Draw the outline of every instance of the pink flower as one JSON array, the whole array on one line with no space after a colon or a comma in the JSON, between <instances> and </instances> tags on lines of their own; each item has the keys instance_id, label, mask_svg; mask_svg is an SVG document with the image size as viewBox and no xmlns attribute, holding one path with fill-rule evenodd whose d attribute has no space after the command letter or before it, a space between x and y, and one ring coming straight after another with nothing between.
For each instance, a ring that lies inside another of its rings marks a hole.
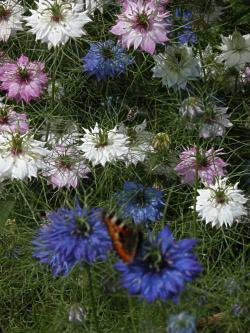
<instances>
[{"instance_id":1,"label":"pink flower","mask_svg":"<svg viewBox=\"0 0 250 333\"><path fill-rule=\"evenodd\" d=\"M80 178L88 178L87 174L90 173L90 169L86 165L84 161L80 155L77 149L73 147L66 147L62 145L57 145L54 149L51 154L47 156L45 160L46 166L43 172L43 176L48 177L48 183L52 184L53 188L59 188L63 187L70 188L70 187L77 188Z\"/></svg>"},{"instance_id":2,"label":"pink flower","mask_svg":"<svg viewBox=\"0 0 250 333\"><path fill-rule=\"evenodd\" d=\"M154 0L145 1L143 0L139 0L135 2L132 0L127 0L123 5L123 12L118 17L116 25L112 27L111 32L116 35L118 35L120 41L124 47L129 48L132 44L135 50L139 48L153 55L157 42L162 44L168 40L167 34L168 32L167 27L168 25L164 19L170 15L169 11L163 12L161 7L156 4Z\"/></svg>"},{"instance_id":3,"label":"pink flower","mask_svg":"<svg viewBox=\"0 0 250 333\"><path fill-rule=\"evenodd\" d=\"M40 96L42 91L45 87L48 79L46 74L44 71L44 63L38 62L30 62L27 56L22 55L17 61L16 63L8 62L5 63L0 66L0 81L2 81L0 88L2 90L7 91L8 97L19 101L23 100L27 102Z\"/></svg>"},{"instance_id":4,"label":"pink flower","mask_svg":"<svg viewBox=\"0 0 250 333\"><path fill-rule=\"evenodd\" d=\"M246 67L243 73L243 77L244 83L249 84L250 82L250 66L246 66Z\"/></svg>"},{"instance_id":5,"label":"pink flower","mask_svg":"<svg viewBox=\"0 0 250 333\"><path fill-rule=\"evenodd\" d=\"M222 159L218 157L222 149L214 150L213 148L205 151L200 148L193 147L189 149L184 150L180 155L181 162L176 166L175 170L181 178L182 183L190 183L194 182L196 174L196 168L198 168L198 177L202 182L206 182L208 184L213 184L216 176L225 176L225 172L223 169L228 165Z\"/></svg>"},{"instance_id":6,"label":"pink flower","mask_svg":"<svg viewBox=\"0 0 250 333\"><path fill-rule=\"evenodd\" d=\"M24 113L19 114L12 110L12 108L8 107L7 107L4 112L5 113L0 113L0 132L8 131L9 132L24 134L29 130L29 125L27 119L27 115ZM1 112L1 108L0 111Z\"/></svg>"}]
</instances>

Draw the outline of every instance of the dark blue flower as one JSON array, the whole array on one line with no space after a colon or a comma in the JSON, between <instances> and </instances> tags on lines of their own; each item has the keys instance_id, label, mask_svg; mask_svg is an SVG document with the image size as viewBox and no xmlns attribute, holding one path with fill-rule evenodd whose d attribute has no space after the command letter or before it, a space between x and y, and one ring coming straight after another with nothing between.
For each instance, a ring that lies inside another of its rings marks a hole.
<instances>
[{"instance_id":1,"label":"dark blue flower","mask_svg":"<svg viewBox=\"0 0 250 333\"><path fill-rule=\"evenodd\" d=\"M177 38L179 42L179 43L183 44L187 43L194 44L197 42L197 36L195 32L193 32L192 25L192 12L188 10L184 10L183 12L178 8L177 8L175 13L177 18L179 19L182 25L182 27L181 32L178 33Z\"/></svg>"},{"instance_id":2,"label":"dark blue flower","mask_svg":"<svg viewBox=\"0 0 250 333\"><path fill-rule=\"evenodd\" d=\"M117 75L126 71L127 66L133 62L133 58L125 53L123 48L119 44L115 44L115 42L111 40L108 40L103 42L96 42L90 43L90 47L89 51L85 57L83 57L84 65L84 70L90 74L96 76L97 80L101 80L106 78L110 76L113 77Z\"/></svg>"},{"instance_id":3,"label":"dark blue flower","mask_svg":"<svg viewBox=\"0 0 250 333\"><path fill-rule=\"evenodd\" d=\"M195 317L186 312L182 312L177 315L171 315L168 320L167 332L170 333L192 333L196 332L196 322Z\"/></svg>"},{"instance_id":4,"label":"dark blue flower","mask_svg":"<svg viewBox=\"0 0 250 333\"><path fill-rule=\"evenodd\" d=\"M121 282L124 288L127 288L130 294L139 296L151 302L157 299L166 300L170 299L177 303L179 295L183 290L187 281L191 281L202 271L202 267L198 262L196 257L193 253L193 249L196 244L196 239L184 239L179 241L175 241L171 232L167 225L158 235L156 239L150 237L142 246L141 252L138 255L131 263L118 262L115 266L117 270L121 272Z\"/></svg>"},{"instance_id":5,"label":"dark blue flower","mask_svg":"<svg viewBox=\"0 0 250 333\"><path fill-rule=\"evenodd\" d=\"M121 209L121 212L125 218L129 218L133 219L134 223L138 224L144 222L154 222L159 219L162 215L161 210L165 203L162 200L163 195L163 191L148 187L148 188L144 187L143 185L128 181L124 183L123 191L116 193L114 197Z\"/></svg>"},{"instance_id":6,"label":"dark blue flower","mask_svg":"<svg viewBox=\"0 0 250 333\"><path fill-rule=\"evenodd\" d=\"M32 242L35 247L33 256L37 258L43 263L49 264L51 267L54 275L62 274L67 275L73 267L78 263L90 263L96 260L105 260L107 251L111 248L111 241L109 237L105 226L102 220L102 210L97 208L87 209L88 208L82 209L78 203L74 209L62 208L57 211L51 212L48 216L50 224L42 226L39 230L37 237Z\"/></svg>"}]
</instances>

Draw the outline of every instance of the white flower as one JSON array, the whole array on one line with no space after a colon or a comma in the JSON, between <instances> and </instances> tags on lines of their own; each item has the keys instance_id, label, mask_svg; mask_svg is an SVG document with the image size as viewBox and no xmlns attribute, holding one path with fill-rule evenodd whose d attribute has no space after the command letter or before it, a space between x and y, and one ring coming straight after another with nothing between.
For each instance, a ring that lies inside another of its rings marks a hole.
<instances>
[{"instance_id":1,"label":"white flower","mask_svg":"<svg viewBox=\"0 0 250 333\"><path fill-rule=\"evenodd\" d=\"M217 60L224 63L226 67L232 67L243 68L246 63L250 62L250 34L244 35L242 36L239 32L235 31L233 34L227 37L221 36L222 40L223 43L221 44L219 48L222 52L217 58Z\"/></svg>"},{"instance_id":2,"label":"white flower","mask_svg":"<svg viewBox=\"0 0 250 333\"><path fill-rule=\"evenodd\" d=\"M154 151L154 149L151 143L153 136L152 132L146 131L146 129L147 123L145 119L142 123L131 128L124 126L124 124L120 124L118 130L122 133L126 135L130 138L129 150L127 156L125 160L126 165L131 164L131 163L135 165L139 162L143 162L146 158L147 154Z\"/></svg>"},{"instance_id":3,"label":"white flower","mask_svg":"<svg viewBox=\"0 0 250 333\"><path fill-rule=\"evenodd\" d=\"M195 80L200 77L200 67L197 59L193 55L192 48L184 45L180 47L176 46L167 46L165 53L160 53L154 56L154 59L156 63L155 67L152 68L153 73L153 77L162 78L162 84L166 86L181 89L186 89L187 82L191 80Z\"/></svg>"},{"instance_id":4,"label":"white flower","mask_svg":"<svg viewBox=\"0 0 250 333\"><path fill-rule=\"evenodd\" d=\"M5 1L1 1L0 4L0 41L7 41L11 35L15 35L16 31L18 31L23 30L21 21L22 19L22 15L24 12L23 6L19 5L17 0L7 0Z\"/></svg>"},{"instance_id":5,"label":"white flower","mask_svg":"<svg viewBox=\"0 0 250 333\"><path fill-rule=\"evenodd\" d=\"M0 135L0 179L2 180L10 178L13 179L22 179L26 178L37 177L38 170L44 167L43 161L43 157L48 154L48 150L44 148L44 143L33 139L33 137L26 134L22 135L15 133L6 132Z\"/></svg>"},{"instance_id":6,"label":"white flower","mask_svg":"<svg viewBox=\"0 0 250 333\"><path fill-rule=\"evenodd\" d=\"M83 11L83 3L79 1L77 2L65 2L62 0L39 0L37 3L37 10L30 10L32 15L26 18L27 25L31 26L31 32L36 34L36 39L48 44L48 48L55 47L60 44L64 44L71 38L81 37L87 33L83 30L83 26L92 20L87 15L87 11Z\"/></svg>"},{"instance_id":7,"label":"white flower","mask_svg":"<svg viewBox=\"0 0 250 333\"><path fill-rule=\"evenodd\" d=\"M94 166L100 164L104 166L108 162L114 162L118 160L123 160L127 157L129 149L128 146L129 143L128 138L125 134L118 132L117 126L113 129L109 131L105 131L99 128L97 122L95 126L92 130L84 129L85 133L82 140L83 144L78 148L84 152L84 157L92 162Z\"/></svg>"},{"instance_id":8,"label":"white flower","mask_svg":"<svg viewBox=\"0 0 250 333\"><path fill-rule=\"evenodd\" d=\"M215 185L211 185L207 188L198 190L199 195L197 198L196 206L196 210L201 218L205 220L206 224L211 223L214 228L214 226L218 228L224 226L222 225L231 226L234 220L236 220L242 216L247 214L246 208L243 206L247 201L247 200L242 193L242 191L237 188L238 182L233 186L226 184L228 178L217 178Z\"/></svg>"},{"instance_id":9,"label":"white flower","mask_svg":"<svg viewBox=\"0 0 250 333\"><path fill-rule=\"evenodd\" d=\"M191 118L191 119L200 115L204 113L202 102L198 97L191 96L183 100L179 109L180 114L183 116Z\"/></svg>"},{"instance_id":10,"label":"white flower","mask_svg":"<svg viewBox=\"0 0 250 333\"><path fill-rule=\"evenodd\" d=\"M87 174L90 173L90 169L86 165L83 159L80 155L80 153L75 146L67 147L61 145L57 145L47 157L45 157L44 161L46 165L41 173L46 177L48 177L48 183L52 184L53 188L59 187L57 188L65 187L69 188L71 187L75 188L78 186L80 178L88 178Z\"/></svg>"},{"instance_id":11,"label":"white flower","mask_svg":"<svg viewBox=\"0 0 250 333\"><path fill-rule=\"evenodd\" d=\"M88 11L88 12L92 12L96 9L99 9L102 14L103 12L103 2L105 1L99 0L84 0L85 6Z\"/></svg>"}]
</instances>

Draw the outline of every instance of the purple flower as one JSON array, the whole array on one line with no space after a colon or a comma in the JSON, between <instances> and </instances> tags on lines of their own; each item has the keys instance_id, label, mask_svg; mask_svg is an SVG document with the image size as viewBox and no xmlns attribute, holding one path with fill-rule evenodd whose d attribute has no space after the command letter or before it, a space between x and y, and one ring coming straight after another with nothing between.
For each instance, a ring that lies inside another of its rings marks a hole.
<instances>
[{"instance_id":1,"label":"purple flower","mask_svg":"<svg viewBox=\"0 0 250 333\"><path fill-rule=\"evenodd\" d=\"M181 162L174 169L181 178L183 183L193 183L195 179L197 167L198 177L202 182L206 182L208 184L213 184L216 176L225 176L224 168L228 165L218 156L220 154L222 149L215 150L212 148L206 151L201 148L194 147L184 150L180 155Z\"/></svg>"},{"instance_id":2,"label":"purple flower","mask_svg":"<svg viewBox=\"0 0 250 333\"><path fill-rule=\"evenodd\" d=\"M176 10L176 17L180 19L183 26L182 25L183 29L178 34L177 38L179 42L179 43L183 44L187 43L194 44L197 42L197 36L195 32L193 32L192 27L192 12L188 10L184 10L181 14L181 11L178 7Z\"/></svg>"},{"instance_id":3,"label":"purple flower","mask_svg":"<svg viewBox=\"0 0 250 333\"><path fill-rule=\"evenodd\" d=\"M126 71L126 67L133 62L133 58L125 53L123 48L120 45L116 44L111 40L109 40L102 42L90 43L90 49L87 55L83 58L85 71L92 75L96 76L97 80L101 80L109 77L113 77L122 73Z\"/></svg>"},{"instance_id":4,"label":"purple flower","mask_svg":"<svg viewBox=\"0 0 250 333\"><path fill-rule=\"evenodd\" d=\"M102 210L97 208L87 209L82 209L77 202L75 209L61 208L57 211L51 212L48 216L50 224L42 226L39 231L37 236L32 243L35 246L33 256L40 260L41 263L45 263L50 265L54 276L60 274L67 275L76 264L83 263L91 263L97 260L105 260L107 252L111 247L111 241L109 237L105 226L102 220Z\"/></svg>"},{"instance_id":5,"label":"purple flower","mask_svg":"<svg viewBox=\"0 0 250 333\"><path fill-rule=\"evenodd\" d=\"M137 224L144 222L154 222L159 219L160 219L162 215L161 210L165 204L162 199L164 194L163 191L148 187L144 187L143 185L132 182L125 181L123 191L119 192L114 195L116 201L119 206L124 217L133 219L134 223Z\"/></svg>"},{"instance_id":6,"label":"purple flower","mask_svg":"<svg viewBox=\"0 0 250 333\"><path fill-rule=\"evenodd\" d=\"M38 62L30 62L28 57L22 55L17 61L16 63L8 62L5 63L0 66L0 83L1 81L0 90L7 91L8 97L14 99L17 101L25 100L23 101L28 102L39 97L46 85L48 79L46 74L44 71L44 63Z\"/></svg>"},{"instance_id":7,"label":"purple flower","mask_svg":"<svg viewBox=\"0 0 250 333\"><path fill-rule=\"evenodd\" d=\"M90 169L86 165L83 159L80 155L78 150L74 146L68 147L61 145L57 145L53 150L45 159L45 163L46 165L43 172L43 176L48 177L48 183L52 184L53 188L59 188L63 187L70 188L70 187L77 188L80 178L88 178L87 174L90 173Z\"/></svg>"},{"instance_id":8,"label":"purple flower","mask_svg":"<svg viewBox=\"0 0 250 333\"><path fill-rule=\"evenodd\" d=\"M29 129L29 124L27 118L27 114L23 113L16 113L11 106L8 106L0 102L0 132L4 132L6 131L16 133L25 134Z\"/></svg>"},{"instance_id":9,"label":"purple flower","mask_svg":"<svg viewBox=\"0 0 250 333\"><path fill-rule=\"evenodd\" d=\"M119 262L114 266L121 274L121 282L124 288L128 289L128 292L133 295L137 295L145 299L149 302L153 302L157 299L166 300L170 299L177 303L180 294L183 290L187 281L191 281L202 271L202 267L198 262L196 257L193 253L193 249L196 244L196 239L185 239L178 241L174 240L173 236L167 225L158 235L155 240L151 237L145 242L140 254L130 263Z\"/></svg>"}]
</instances>

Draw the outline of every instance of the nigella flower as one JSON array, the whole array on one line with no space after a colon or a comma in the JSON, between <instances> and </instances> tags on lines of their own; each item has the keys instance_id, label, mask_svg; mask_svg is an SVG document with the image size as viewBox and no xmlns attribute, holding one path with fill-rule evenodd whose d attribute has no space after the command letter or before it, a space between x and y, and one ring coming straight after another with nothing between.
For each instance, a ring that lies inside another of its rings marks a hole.
<instances>
[{"instance_id":1,"label":"nigella flower","mask_svg":"<svg viewBox=\"0 0 250 333\"><path fill-rule=\"evenodd\" d=\"M199 136L205 138L213 137L218 136L222 136L225 134L226 128L230 128L233 124L231 123L229 119L230 115L226 113L228 109L227 107L223 107L212 104L210 104L206 109L203 115L203 119L201 127L199 132Z\"/></svg>"},{"instance_id":2,"label":"nigella flower","mask_svg":"<svg viewBox=\"0 0 250 333\"><path fill-rule=\"evenodd\" d=\"M10 62L6 62L0 66L0 82L2 82L0 86L1 90L7 91L8 97L14 99L18 101L24 100L25 102L29 102L33 99L38 98L41 94L46 85L47 81L47 76L44 70L44 63L38 62L31 62L28 57L22 55L17 61L16 63Z\"/></svg>"},{"instance_id":3,"label":"nigella flower","mask_svg":"<svg viewBox=\"0 0 250 333\"><path fill-rule=\"evenodd\" d=\"M109 77L113 77L120 74L125 72L128 65L133 62L133 58L125 53L122 47L111 40L108 40L103 42L94 42L90 43L90 47L89 51L85 57L83 57L84 65L84 70L90 74L96 76L97 80L101 80Z\"/></svg>"},{"instance_id":4,"label":"nigella flower","mask_svg":"<svg viewBox=\"0 0 250 333\"><path fill-rule=\"evenodd\" d=\"M196 331L196 322L195 317L186 312L182 312L176 315L171 315L168 320L167 331L167 333L195 333Z\"/></svg>"},{"instance_id":5,"label":"nigella flower","mask_svg":"<svg viewBox=\"0 0 250 333\"><path fill-rule=\"evenodd\" d=\"M45 165L42 175L48 178L48 183L52 185L54 189L57 187L59 188L64 187L68 188L72 187L75 188L78 186L80 178L88 178L87 174L90 173L90 169L87 166L76 147L72 146L71 147L67 147L63 145L57 145L48 156L44 159Z\"/></svg>"},{"instance_id":6,"label":"nigella flower","mask_svg":"<svg viewBox=\"0 0 250 333\"><path fill-rule=\"evenodd\" d=\"M192 250L196 244L196 239L184 239L178 241L174 240L173 236L167 225L158 235L155 240L151 236L142 246L141 253L130 263L118 262L114 267L121 272L121 282L124 288L128 289L128 292L133 295L137 295L145 299L150 303L157 299L166 300L170 299L176 302L180 294L183 290L186 282L191 281L203 270Z\"/></svg>"},{"instance_id":7,"label":"nigella flower","mask_svg":"<svg viewBox=\"0 0 250 333\"><path fill-rule=\"evenodd\" d=\"M82 139L83 144L78 147L84 153L84 157L92 162L94 166L100 164L104 167L107 162L114 162L120 160L124 161L127 156L129 150L128 145L129 141L127 136L119 132L116 125L112 130L107 131L100 128L98 124L96 123L94 128L90 128L92 130L84 129L85 133Z\"/></svg>"},{"instance_id":8,"label":"nigella flower","mask_svg":"<svg viewBox=\"0 0 250 333\"><path fill-rule=\"evenodd\" d=\"M242 73L242 78L244 83L246 84L250 84L250 66L246 66L243 72Z\"/></svg>"},{"instance_id":9,"label":"nigella flower","mask_svg":"<svg viewBox=\"0 0 250 333\"><path fill-rule=\"evenodd\" d=\"M250 62L250 34L244 35L243 36L237 31L236 30L233 34L227 37L221 35L222 43L219 48L222 52L217 58L217 60L224 63L226 67L232 67L236 66L238 68L243 68L246 63Z\"/></svg>"},{"instance_id":10,"label":"nigella flower","mask_svg":"<svg viewBox=\"0 0 250 333\"><path fill-rule=\"evenodd\" d=\"M98 260L105 260L107 252L111 247L111 242L104 224L102 220L102 211L98 208L81 208L78 202L74 209L65 208L61 208L48 214L49 224L43 226L39 229L38 234L32 243L35 247L33 256L42 262L50 265L54 276L60 274L67 275L76 264L83 263L91 263Z\"/></svg>"},{"instance_id":11,"label":"nigella flower","mask_svg":"<svg viewBox=\"0 0 250 333\"><path fill-rule=\"evenodd\" d=\"M80 37L87 34L83 29L84 25L91 21L87 14L87 11L83 10L84 5L82 1L75 1L51 0L39 0L35 2L37 6L37 10L30 10L32 16L26 17L27 25L31 27L30 31L36 35L36 39L48 44L49 49L61 44L63 45L67 43L70 38Z\"/></svg>"},{"instance_id":12,"label":"nigella flower","mask_svg":"<svg viewBox=\"0 0 250 333\"><path fill-rule=\"evenodd\" d=\"M181 14L181 12L180 8L177 8L176 11L176 17L180 19L182 26L181 25L182 28L180 32L178 34L177 38L179 42L179 43L183 44L187 43L194 44L197 42L197 37L195 32L193 32L192 27L192 12L188 10L184 10Z\"/></svg>"},{"instance_id":13,"label":"nigella flower","mask_svg":"<svg viewBox=\"0 0 250 333\"><path fill-rule=\"evenodd\" d=\"M191 119L196 117L199 116L204 113L202 101L197 97L191 96L183 100L179 109L180 114L183 116L191 118Z\"/></svg>"},{"instance_id":14,"label":"nigella flower","mask_svg":"<svg viewBox=\"0 0 250 333\"><path fill-rule=\"evenodd\" d=\"M186 149L180 154L180 163L174 168L178 175L180 175L183 183L193 183L197 174L198 179L209 184L213 184L216 176L224 176L225 172L224 168L228 165L219 157L218 157L221 153L222 149L215 150L212 148L206 151L201 148L193 147L192 148Z\"/></svg>"},{"instance_id":15,"label":"nigella flower","mask_svg":"<svg viewBox=\"0 0 250 333\"><path fill-rule=\"evenodd\" d=\"M212 227L222 227L223 225L228 226L232 226L233 222L239 219L242 215L247 215L247 211L244 205L247 201L246 197L242 193L242 191L238 189L238 183L232 186L227 184L227 178L222 178L218 177L214 185L210 185L203 189L198 189L198 193L196 205L196 210L199 216L203 220L205 220L206 224L211 223Z\"/></svg>"},{"instance_id":16,"label":"nigella flower","mask_svg":"<svg viewBox=\"0 0 250 333\"><path fill-rule=\"evenodd\" d=\"M128 136L130 139L129 150L127 156L125 160L126 165L132 164L136 165L139 162L143 162L146 158L148 153L153 152L154 150L151 141L153 137L152 133L148 131L146 131L147 123L145 119L141 124L131 127L127 127L122 123L119 127L119 131L124 134Z\"/></svg>"},{"instance_id":17,"label":"nigella flower","mask_svg":"<svg viewBox=\"0 0 250 333\"><path fill-rule=\"evenodd\" d=\"M27 132L26 134L22 135L19 133L3 132L0 136L0 179L2 180L10 178L11 179L22 179L26 178L37 177L38 170L44 168L43 158L48 154L48 150L44 146L44 142L38 141L33 139L32 135Z\"/></svg>"},{"instance_id":18,"label":"nigella flower","mask_svg":"<svg viewBox=\"0 0 250 333\"><path fill-rule=\"evenodd\" d=\"M164 206L163 197L164 194L163 191L148 187L144 187L143 185L133 182L125 181L123 189L121 192L117 192L114 196L116 201L119 206L124 217L133 219L134 223L138 224L144 222L154 222L161 218L162 214L161 210Z\"/></svg>"},{"instance_id":19,"label":"nigella flower","mask_svg":"<svg viewBox=\"0 0 250 333\"><path fill-rule=\"evenodd\" d=\"M19 4L17 0L6 0L0 2L0 41L4 41L6 42L9 38L11 36L15 35L17 31L19 31L23 30L22 25L22 15L24 12L24 8Z\"/></svg>"},{"instance_id":20,"label":"nigella flower","mask_svg":"<svg viewBox=\"0 0 250 333\"><path fill-rule=\"evenodd\" d=\"M27 114L23 113L18 113L14 111L12 107L3 103L2 104L2 100L0 97L0 132L6 132L4 131L10 132L24 134L29 130L29 124L27 118Z\"/></svg>"},{"instance_id":21,"label":"nigella flower","mask_svg":"<svg viewBox=\"0 0 250 333\"><path fill-rule=\"evenodd\" d=\"M139 48L153 55L157 43L165 43L168 39L167 35L168 31L168 25L165 20L170 14L168 11L162 11L162 7L156 4L155 0L150 0L146 1L142 0L135 1L131 0L127 0L123 6L123 11L118 17L116 25L112 27L111 32L119 37L120 41L124 47L129 48L133 45L135 50Z\"/></svg>"},{"instance_id":22,"label":"nigella flower","mask_svg":"<svg viewBox=\"0 0 250 333\"><path fill-rule=\"evenodd\" d=\"M200 76L200 67L197 59L193 55L192 48L185 45L180 47L176 46L168 46L164 53L160 53L154 56L155 64L152 70L153 72L153 77L161 78L162 84L167 87L172 87L175 89L186 89L187 82L193 80L197 80Z\"/></svg>"}]
</instances>

